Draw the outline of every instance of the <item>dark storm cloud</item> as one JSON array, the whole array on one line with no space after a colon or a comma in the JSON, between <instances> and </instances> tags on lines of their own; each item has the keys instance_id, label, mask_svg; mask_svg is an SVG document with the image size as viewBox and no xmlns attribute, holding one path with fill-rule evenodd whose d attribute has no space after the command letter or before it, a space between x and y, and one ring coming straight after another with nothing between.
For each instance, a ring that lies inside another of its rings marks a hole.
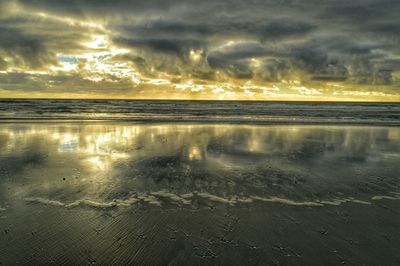
<instances>
[{"instance_id":1,"label":"dark storm cloud","mask_svg":"<svg viewBox=\"0 0 400 266\"><path fill-rule=\"evenodd\" d=\"M397 15L400 10L400 6L398 0L359 0L355 1L339 0L335 1L331 0L329 1L321 1L321 10L320 15L327 19L341 20L350 21L357 23L361 22L364 23L370 21L381 21L387 19L395 19Z\"/></svg>"},{"instance_id":2,"label":"dark storm cloud","mask_svg":"<svg viewBox=\"0 0 400 266\"><path fill-rule=\"evenodd\" d=\"M207 59L211 67L219 68L223 68L225 66L230 64L235 61L256 57L262 56L267 54L267 50L259 43L255 42L237 42L239 43L228 44L220 47L214 51L210 52Z\"/></svg>"},{"instance_id":3,"label":"dark storm cloud","mask_svg":"<svg viewBox=\"0 0 400 266\"><path fill-rule=\"evenodd\" d=\"M141 36L146 35L173 35L196 36L202 36L204 37L216 35L244 35L255 36L273 39L294 36L304 35L311 32L316 26L301 21L282 19L274 19L270 21L267 19L258 19L254 21L242 22L216 18L218 19L209 20L193 21L193 19L186 20L159 20L147 22L143 25L118 25L116 30L126 34L132 34Z\"/></svg>"},{"instance_id":4,"label":"dark storm cloud","mask_svg":"<svg viewBox=\"0 0 400 266\"><path fill-rule=\"evenodd\" d=\"M150 21L143 24L135 25L115 25L114 27L119 33L124 34L136 35L143 36L151 34L152 35L181 35L205 35L215 33L216 29L207 24L207 22L204 24L196 24L192 22L187 21L167 20L157 20L155 21Z\"/></svg>"},{"instance_id":5,"label":"dark storm cloud","mask_svg":"<svg viewBox=\"0 0 400 266\"><path fill-rule=\"evenodd\" d=\"M15 72L10 72L6 74L0 73L0 88L16 92L21 91L19 92L40 93L66 93L65 88L68 87L68 93L80 93L84 91L87 93L105 93L109 94L116 93L123 93L130 90L129 81L125 80L118 80L118 82L107 81L100 83L88 80L83 77L79 74L64 74L52 75L34 74ZM114 88L112 92L109 91L110 87Z\"/></svg>"},{"instance_id":6,"label":"dark storm cloud","mask_svg":"<svg viewBox=\"0 0 400 266\"><path fill-rule=\"evenodd\" d=\"M400 70L400 59L385 59L387 60L383 60L380 62L378 63L380 64L382 69L389 70Z\"/></svg>"},{"instance_id":7,"label":"dark storm cloud","mask_svg":"<svg viewBox=\"0 0 400 266\"><path fill-rule=\"evenodd\" d=\"M135 48L148 49L159 52L170 53L180 55L185 52L186 52L192 48L198 48L204 46L204 41L195 39L186 39L172 38L174 37L168 38L148 38L126 39L121 37L113 39L114 42L123 46L129 46Z\"/></svg>"},{"instance_id":8,"label":"dark storm cloud","mask_svg":"<svg viewBox=\"0 0 400 266\"><path fill-rule=\"evenodd\" d=\"M3 60L7 58L7 65L15 67L31 69L40 69L49 65L57 65L56 54L60 52L66 53L79 51L83 46L79 43L85 40L89 40L90 33L84 31L82 27L78 26L73 26L57 21L48 21L42 18L28 15L24 16L19 15L17 16L0 18L0 55Z\"/></svg>"},{"instance_id":9,"label":"dark storm cloud","mask_svg":"<svg viewBox=\"0 0 400 266\"><path fill-rule=\"evenodd\" d=\"M291 71L291 67L288 61L276 59L270 59L265 62L264 63L260 69L257 74L261 79L272 82L279 81L287 77Z\"/></svg>"},{"instance_id":10,"label":"dark storm cloud","mask_svg":"<svg viewBox=\"0 0 400 266\"><path fill-rule=\"evenodd\" d=\"M368 28L365 30L367 30L376 36L378 36L386 38L386 42L391 40L395 43L399 43L400 41L400 20L396 22L382 23L378 23L374 25L372 25Z\"/></svg>"},{"instance_id":11,"label":"dark storm cloud","mask_svg":"<svg viewBox=\"0 0 400 266\"><path fill-rule=\"evenodd\" d=\"M118 0L108 1L110 0L98 0L94 1L90 0L56 0L58 1L50 0L18 0L18 2L34 10L40 11L51 12L58 14L63 14L75 17L86 16L100 16L114 15L114 12L135 13L146 11L156 11L154 10L164 11L171 7L171 3L168 1L159 0L149 1L140 1Z\"/></svg>"},{"instance_id":12,"label":"dark storm cloud","mask_svg":"<svg viewBox=\"0 0 400 266\"><path fill-rule=\"evenodd\" d=\"M272 38L279 38L292 36L299 36L304 35L310 32L317 27L311 24L299 21L287 21L284 20L280 21L273 21L265 26L260 28L260 32L267 40Z\"/></svg>"},{"instance_id":13,"label":"dark storm cloud","mask_svg":"<svg viewBox=\"0 0 400 266\"><path fill-rule=\"evenodd\" d=\"M0 26L0 55L5 58L6 57L12 58L13 64L20 66L26 66L34 68L37 68L43 65L47 64L51 57L51 56L46 50L44 46L44 40L37 36L23 33L20 29L6 28Z\"/></svg>"}]
</instances>

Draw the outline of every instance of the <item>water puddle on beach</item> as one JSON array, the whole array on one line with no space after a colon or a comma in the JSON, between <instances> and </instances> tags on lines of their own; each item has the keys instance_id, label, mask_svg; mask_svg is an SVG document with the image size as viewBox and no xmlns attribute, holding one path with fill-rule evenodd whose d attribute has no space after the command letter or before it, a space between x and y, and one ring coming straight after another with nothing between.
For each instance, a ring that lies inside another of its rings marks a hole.
<instances>
[{"instance_id":1,"label":"water puddle on beach","mask_svg":"<svg viewBox=\"0 0 400 266\"><path fill-rule=\"evenodd\" d=\"M395 265L400 263L400 233L400 128L379 126L268 125L260 126L238 125L138 124L111 123L76 123L1 123L0 129L0 265L61 263L76 264L215 264L239 265L250 264L272 265L349 264Z\"/></svg>"}]
</instances>

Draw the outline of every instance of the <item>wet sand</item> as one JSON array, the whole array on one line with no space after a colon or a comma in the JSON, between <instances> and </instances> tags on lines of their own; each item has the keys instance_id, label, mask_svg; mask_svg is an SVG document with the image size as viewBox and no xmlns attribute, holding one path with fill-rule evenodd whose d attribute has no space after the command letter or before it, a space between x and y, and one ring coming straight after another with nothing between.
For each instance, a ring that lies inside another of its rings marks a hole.
<instances>
[{"instance_id":1,"label":"wet sand","mask_svg":"<svg viewBox=\"0 0 400 266\"><path fill-rule=\"evenodd\" d=\"M394 265L400 264L400 127L373 126L207 125L175 124L81 123L1 123L0 129L0 265L29 264L89 264L186 265L207 264L242 265Z\"/></svg>"}]
</instances>

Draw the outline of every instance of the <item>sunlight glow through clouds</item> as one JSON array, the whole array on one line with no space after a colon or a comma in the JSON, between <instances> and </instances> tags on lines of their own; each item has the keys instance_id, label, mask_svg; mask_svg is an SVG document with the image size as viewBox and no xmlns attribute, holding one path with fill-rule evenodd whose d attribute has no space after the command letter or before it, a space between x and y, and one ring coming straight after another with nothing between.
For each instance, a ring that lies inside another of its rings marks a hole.
<instances>
[{"instance_id":1,"label":"sunlight glow through clouds","mask_svg":"<svg viewBox=\"0 0 400 266\"><path fill-rule=\"evenodd\" d=\"M131 80L134 85L140 84L140 75L130 66L128 62L118 62L112 61L113 57L129 53L129 50L120 48L113 47L109 42L105 36L98 35L93 37L94 41L90 42L84 43L85 48L86 47L90 49L86 52L81 54L69 55L59 55L58 57L61 67L57 66L52 66L49 68L53 71L62 71L66 72L79 71L84 74L82 78L96 82L100 82L105 80L111 82L117 82L121 79L126 79ZM82 66L78 66L80 62Z\"/></svg>"}]
</instances>

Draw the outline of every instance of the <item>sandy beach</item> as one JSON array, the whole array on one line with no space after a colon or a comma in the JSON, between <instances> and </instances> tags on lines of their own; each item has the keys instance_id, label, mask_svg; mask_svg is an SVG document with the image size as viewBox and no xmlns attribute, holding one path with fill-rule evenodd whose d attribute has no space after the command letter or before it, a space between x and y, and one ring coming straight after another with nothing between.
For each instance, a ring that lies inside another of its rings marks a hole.
<instances>
[{"instance_id":1,"label":"sandy beach","mask_svg":"<svg viewBox=\"0 0 400 266\"><path fill-rule=\"evenodd\" d=\"M169 264L205 264L306 265L375 264L396 265L400 258L396 251L400 245L399 224L400 184L399 179L400 129L396 127L375 126L271 125L178 124L136 124L115 122L91 123L1 123L0 128L0 208L0 225L2 236L0 242L0 262L5 265L20 264L95 264L106 265L137 264L146 265Z\"/></svg>"}]
</instances>

